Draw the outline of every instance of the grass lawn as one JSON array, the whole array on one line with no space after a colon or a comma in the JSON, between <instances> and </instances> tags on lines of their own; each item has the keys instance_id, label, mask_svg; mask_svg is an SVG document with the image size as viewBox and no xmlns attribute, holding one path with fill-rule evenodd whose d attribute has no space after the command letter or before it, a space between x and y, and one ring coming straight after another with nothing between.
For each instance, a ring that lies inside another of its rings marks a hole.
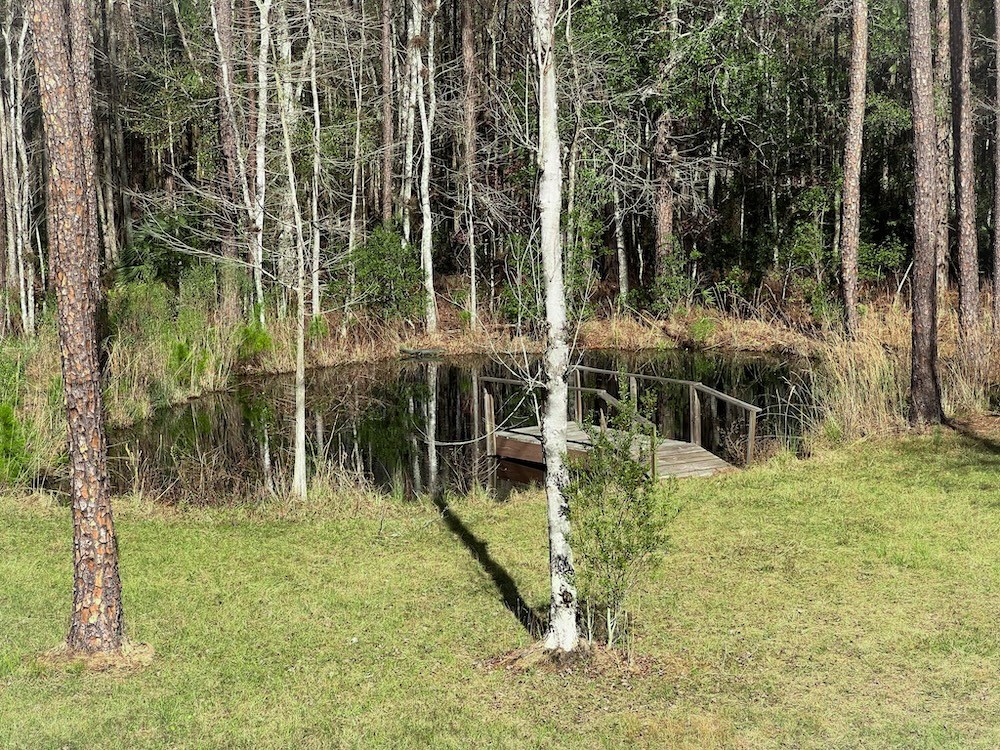
<instances>
[{"instance_id":1,"label":"grass lawn","mask_svg":"<svg viewBox=\"0 0 1000 750\"><path fill-rule=\"evenodd\" d=\"M643 588L635 649L652 663L643 671L599 674L507 671L482 664L531 640L505 606L493 578L428 503L355 518L267 521L234 511L150 512L122 503L118 520L130 637L155 647L153 665L132 674L95 673L48 665L36 657L62 641L70 602L70 514L36 501L0 498L0 747L9 748L293 748L989 748L1000 747L1000 443L943 432L931 436L858 446L800 461L784 458L730 477L682 482L676 489L683 504L664 563ZM503 505L476 498L453 501L452 512L489 549L489 570L509 575L528 604L545 606L547 557L544 508L540 494L528 492Z\"/></svg>"}]
</instances>

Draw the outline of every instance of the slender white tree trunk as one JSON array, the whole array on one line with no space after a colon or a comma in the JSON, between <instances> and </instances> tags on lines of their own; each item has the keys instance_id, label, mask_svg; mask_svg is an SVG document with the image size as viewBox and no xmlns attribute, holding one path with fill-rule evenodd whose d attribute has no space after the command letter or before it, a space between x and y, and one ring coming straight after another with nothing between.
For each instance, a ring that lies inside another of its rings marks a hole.
<instances>
[{"instance_id":1,"label":"slender white tree trunk","mask_svg":"<svg viewBox=\"0 0 1000 750\"><path fill-rule=\"evenodd\" d=\"M438 366L435 362L428 365L428 387L426 439L428 470L428 493L433 497L439 491L439 471L436 436L437 432L437 414Z\"/></svg>"},{"instance_id":2,"label":"slender white tree trunk","mask_svg":"<svg viewBox=\"0 0 1000 750\"><path fill-rule=\"evenodd\" d=\"M545 479L549 528L551 593L549 630L545 638L545 647L550 650L573 651L578 645L575 575L570 538L569 506L564 491L568 476L565 460L567 441L567 375L569 360L566 307L560 235L561 189L560 144L557 119L557 91L554 54L554 25L556 5L552 0L532 0L533 25L539 81L539 136L538 159L541 172L538 189L539 212L541 223L541 252L544 281L547 336L544 363L546 394L542 431L546 473Z\"/></svg>"},{"instance_id":3,"label":"slender white tree trunk","mask_svg":"<svg viewBox=\"0 0 1000 750\"><path fill-rule=\"evenodd\" d=\"M278 108L282 127L283 145L295 235L297 278L296 289L296 349L294 467L291 491L293 495L304 500L307 496L306 457L305 369L304 349L305 327L305 286L306 282L305 263L306 245L301 211L299 207L289 124L287 116L289 108L284 100L287 90L283 88L281 78L276 72L276 88L279 97Z\"/></svg>"},{"instance_id":4,"label":"slender white tree trunk","mask_svg":"<svg viewBox=\"0 0 1000 750\"><path fill-rule=\"evenodd\" d=\"M15 26L15 10L12 4L7 7L2 29L3 45L3 80L0 84L0 158L0 173L7 211L6 220L6 243L8 286L17 292L22 333L29 336L34 333L35 321L34 263L31 254L32 204L31 195L31 175L25 131L25 100L27 95L26 80L28 25L22 18L20 28Z\"/></svg>"},{"instance_id":5,"label":"slender white tree trunk","mask_svg":"<svg viewBox=\"0 0 1000 750\"><path fill-rule=\"evenodd\" d=\"M427 28L427 63L426 68L419 64L422 57L418 49L417 55L418 67L423 68L417 78L419 109L422 133L422 151L420 185L420 200L422 221L421 234L421 263L423 271L426 300L426 324L428 333L436 333L438 328L433 266L433 219L430 200L430 183L432 147L432 133L436 111L434 43L436 10L429 14Z\"/></svg>"},{"instance_id":6,"label":"slender white tree trunk","mask_svg":"<svg viewBox=\"0 0 1000 750\"><path fill-rule=\"evenodd\" d=\"M348 268L350 293L345 304L342 334L346 336L349 307L355 296L355 267L354 262L358 233L358 207L360 194L363 189L362 178L362 156L361 143L363 110L362 71L365 49L365 40L364 27L361 29L361 46L357 62L350 51L350 45L345 33L345 41L347 45L355 103L355 123L353 149L352 185L348 242Z\"/></svg>"},{"instance_id":7,"label":"slender white tree trunk","mask_svg":"<svg viewBox=\"0 0 1000 750\"><path fill-rule=\"evenodd\" d=\"M624 233L623 219L619 189L616 185L613 189L614 230L618 265L619 289L619 299L622 306L626 304L629 293L629 274Z\"/></svg>"},{"instance_id":8,"label":"slender white tree trunk","mask_svg":"<svg viewBox=\"0 0 1000 750\"><path fill-rule=\"evenodd\" d=\"M418 89L418 80L420 73L420 59L416 40L421 35L423 24L423 7L422 0L412 0L410 17L408 21L408 41L406 75L402 89L404 105L403 110L404 158L403 169L403 177L401 189L402 231L404 241L407 245L411 242L412 226L412 202L414 186L415 127Z\"/></svg>"},{"instance_id":9,"label":"slender white tree trunk","mask_svg":"<svg viewBox=\"0 0 1000 750\"><path fill-rule=\"evenodd\" d=\"M255 138L255 178L254 201L252 218L253 250L253 275L259 324L264 325L264 307L263 274L266 173L266 145L268 110L269 80L268 65L271 42L270 15L272 0L258 0L258 6L260 19L259 30L259 45L257 67L257 128Z\"/></svg>"}]
</instances>

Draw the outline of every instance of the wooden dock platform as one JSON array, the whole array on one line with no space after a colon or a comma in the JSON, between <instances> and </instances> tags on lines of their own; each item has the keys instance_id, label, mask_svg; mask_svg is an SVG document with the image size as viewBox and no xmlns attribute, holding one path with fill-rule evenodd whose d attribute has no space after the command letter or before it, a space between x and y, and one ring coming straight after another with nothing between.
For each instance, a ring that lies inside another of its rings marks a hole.
<instances>
[{"instance_id":1,"label":"wooden dock platform","mask_svg":"<svg viewBox=\"0 0 1000 750\"><path fill-rule=\"evenodd\" d=\"M661 438L656 449L655 474L658 478L677 477L706 477L735 467L700 446L689 442ZM541 441L541 428L537 424L519 428L499 430L495 434L495 455L500 458L540 465L544 464ZM592 449L590 435L576 422L570 422L567 431L567 453L574 458L583 457ZM639 455L638 444L635 449L635 455Z\"/></svg>"}]
</instances>

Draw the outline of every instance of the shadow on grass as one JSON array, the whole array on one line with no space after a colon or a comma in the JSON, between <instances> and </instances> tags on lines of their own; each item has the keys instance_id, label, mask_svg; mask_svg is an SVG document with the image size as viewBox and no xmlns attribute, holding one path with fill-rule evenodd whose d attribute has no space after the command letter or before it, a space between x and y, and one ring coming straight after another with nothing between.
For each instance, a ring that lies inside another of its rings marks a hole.
<instances>
[{"instance_id":1,"label":"shadow on grass","mask_svg":"<svg viewBox=\"0 0 1000 750\"><path fill-rule=\"evenodd\" d=\"M958 420L947 420L946 425L969 442L973 444L975 448L984 453L990 454L993 456L1000 456L1000 440L977 431L974 426Z\"/></svg>"},{"instance_id":2,"label":"shadow on grass","mask_svg":"<svg viewBox=\"0 0 1000 750\"><path fill-rule=\"evenodd\" d=\"M443 496L439 494L434 497L434 504L439 509L444 524L461 542L492 581L503 601L505 607L514 615L532 638L540 638L544 632L546 623L540 615L524 600L513 578L489 553L488 544L474 534L452 510Z\"/></svg>"}]
</instances>

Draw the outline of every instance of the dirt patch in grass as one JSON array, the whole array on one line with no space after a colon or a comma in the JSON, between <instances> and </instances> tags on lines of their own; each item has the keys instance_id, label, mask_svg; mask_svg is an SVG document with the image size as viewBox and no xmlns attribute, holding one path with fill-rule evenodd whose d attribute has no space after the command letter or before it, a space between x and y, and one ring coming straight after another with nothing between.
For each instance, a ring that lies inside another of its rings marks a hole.
<instances>
[{"instance_id":1,"label":"dirt patch in grass","mask_svg":"<svg viewBox=\"0 0 1000 750\"><path fill-rule=\"evenodd\" d=\"M65 644L39 655L36 660L40 666L60 671L101 672L123 674L141 671L148 667L154 661L154 648L147 644L126 641L119 651L103 652L88 654L71 651Z\"/></svg>"}]
</instances>

